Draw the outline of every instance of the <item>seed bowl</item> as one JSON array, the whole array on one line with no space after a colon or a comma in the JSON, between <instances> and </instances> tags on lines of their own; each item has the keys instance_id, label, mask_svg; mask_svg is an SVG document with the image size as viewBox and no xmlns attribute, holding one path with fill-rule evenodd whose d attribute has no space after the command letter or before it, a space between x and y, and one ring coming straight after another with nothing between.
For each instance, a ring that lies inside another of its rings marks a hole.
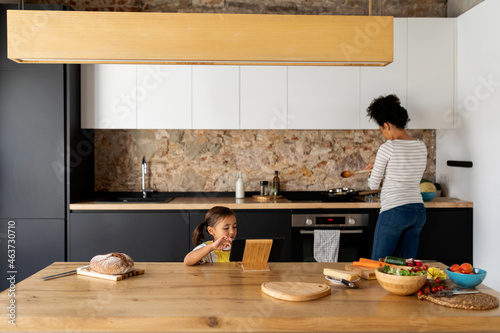
<instances>
[{"instance_id":1,"label":"seed bowl","mask_svg":"<svg viewBox=\"0 0 500 333\"><path fill-rule=\"evenodd\" d=\"M436 197L436 192L421 192L422 197L424 202L428 202L430 201Z\"/></svg>"},{"instance_id":2,"label":"seed bowl","mask_svg":"<svg viewBox=\"0 0 500 333\"><path fill-rule=\"evenodd\" d=\"M376 277L380 285L387 291L394 294L399 295L410 295L415 293L423 287L427 279L427 274L411 276L401 276L383 273L383 267L380 267L375 270Z\"/></svg>"}]
</instances>

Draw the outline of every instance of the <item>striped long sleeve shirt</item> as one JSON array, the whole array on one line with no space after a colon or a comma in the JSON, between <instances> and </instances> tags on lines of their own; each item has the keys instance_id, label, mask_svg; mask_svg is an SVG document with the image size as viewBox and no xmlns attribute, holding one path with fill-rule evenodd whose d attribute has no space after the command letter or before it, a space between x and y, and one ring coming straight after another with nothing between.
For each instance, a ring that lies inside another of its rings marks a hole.
<instances>
[{"instance_id":1,"label":"striped long sleeve shirt","mask_svg":"<svg viewBox=\"0 0 500 333\"><path fill-rule=\"evenodd\" d=\"M399 206L412 203L423 203L419 185L426 167L427 159L427 150L425 144L419 140L389 140L381 145L377 153L373 169L371 173L369 185L372 190L381 189L381 208L380 212Z\"/></svg>"}]
</instances>

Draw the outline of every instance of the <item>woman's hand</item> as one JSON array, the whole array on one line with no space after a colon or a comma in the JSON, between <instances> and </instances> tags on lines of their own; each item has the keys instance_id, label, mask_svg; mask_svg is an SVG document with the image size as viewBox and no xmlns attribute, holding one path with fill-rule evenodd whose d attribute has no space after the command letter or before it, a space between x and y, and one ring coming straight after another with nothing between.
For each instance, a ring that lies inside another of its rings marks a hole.
<instances>
[{"instance_id":1,"label":"woman's hand","mask_svg":"<svg viewBox=\"0 0 500 333\"><path fill-rule=\"evenodd\" d=\"M374 164L372 163L368 164L364 169L365 170L369 170L373 169Z\"/></svg>"},{"instance_id":2,"label":"woman's hand","mask_svg":"<svg viewBox=\"0 0 500 333\"><path fill-rule=\"evenodd\" d=\"M232 241L231 237L223 236L222 237L218 239L212 243L213 250L224 250L229 251L231 247Z\"/></svg>"}]
</instances>

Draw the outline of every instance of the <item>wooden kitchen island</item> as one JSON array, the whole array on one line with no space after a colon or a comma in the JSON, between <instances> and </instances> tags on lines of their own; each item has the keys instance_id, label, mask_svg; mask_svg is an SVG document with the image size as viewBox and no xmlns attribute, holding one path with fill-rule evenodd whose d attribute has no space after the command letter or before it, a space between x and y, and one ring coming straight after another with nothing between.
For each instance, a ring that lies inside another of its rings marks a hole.
<instances>
[{"instance_id":1,"label":"wooden kitchen island","mask_svg":"<svg viewBox=\"0 0 500 333\"><path fill-rule=\"evenodd\" d=\"M214 264L188 267L181 263L136 263L136 269L145 269L145 274L136 276L116 282L78 275L74 275L43 281L41 277L72 270L87 263L57 263L53 264L16 285L14 297L9 297L9 290L1 292L0 303L4 312L0 321L0 331L21 332L49 331L54 332L290 332L384 332L417 331L447 332L470 331L500 331L500 308L479 311L448 308L423 300L418 300L416 296L395 296L382 289L376 280L360 280L358 289L352 289L342 285L332 285L331 295L313 301L301 302L289 302L276 299L261 293L261 283L271 281L296 281L329 284L322 273L324 267L343 269L344 263L270 263L271 272L243 272L238 263ZM16 326L9 324L7 307L13 298L16 304L15 313ZM500 298L500 293L480 284L478 290Z\"/></svg>"}]
</instances>

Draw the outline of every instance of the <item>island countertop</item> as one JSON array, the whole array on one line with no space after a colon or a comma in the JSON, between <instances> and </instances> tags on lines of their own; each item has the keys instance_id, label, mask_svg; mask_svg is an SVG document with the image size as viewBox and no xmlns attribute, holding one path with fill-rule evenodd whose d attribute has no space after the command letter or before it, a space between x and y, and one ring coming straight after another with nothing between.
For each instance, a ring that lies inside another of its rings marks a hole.
<instances>
[{"instance_id":1,"label":"island countertop","mask_svg":"<svg viewBox=\"0 0 500 333\"><path fill-rule=\"evenodd\" d=\"M187 267L182 263L136 263L135 268L145 270L145 274L132 277L118 282L78 275L73 275L51 280L43 281L42 277L75 269L88 263L57 262L38 272L15 286L15 296L9 296L8 289L0 294L0 301L5 312L10 300L15 299L15 314L16 326L9 325L7 315L0 322L0 331L23 332L49 331L54 332L74 331L93 332L274 332L392 332L497 331L500 326L500 308L485 311L464 310L444 307L424 300L418 300L416 296L399 296L388 293L374 280L360 280L358 289L352 289L342 285L331 285L331 295L312 301L294 302L279 300L262 293L260 284L270 281L296 281L327 284L322 272L325 267L341 269L345 265L341 263L269 263L271 272L243 272L238 263L214 264ZM479 290L499 298L500 293L480 284Z\"/></svg>"},{"instance_id":2,"label":"island countertop","mask_svg":"<svg viewBox=\"0 0 500 333\"><path fill-rule=\"evenodd\" d=\"M274 210L285 209L337 209L380 208L380 199L368 197L361 201L357 202L328 202L312 201L294 202L284 198L280 199L275 199L265 202L259 202L250 197L242 199L236 199L233 197L209 197L199 196L197 197L176 197L171 201L167 203L105 203L92 200L74 203L70 203L70 209L75 211L80 210L206 210L218 205L222 205L234 209L270 209ZM423 203L426 208L472 208L474 203L447 197L436 197L432 201Z\"/></svg>"}]
</instances>

